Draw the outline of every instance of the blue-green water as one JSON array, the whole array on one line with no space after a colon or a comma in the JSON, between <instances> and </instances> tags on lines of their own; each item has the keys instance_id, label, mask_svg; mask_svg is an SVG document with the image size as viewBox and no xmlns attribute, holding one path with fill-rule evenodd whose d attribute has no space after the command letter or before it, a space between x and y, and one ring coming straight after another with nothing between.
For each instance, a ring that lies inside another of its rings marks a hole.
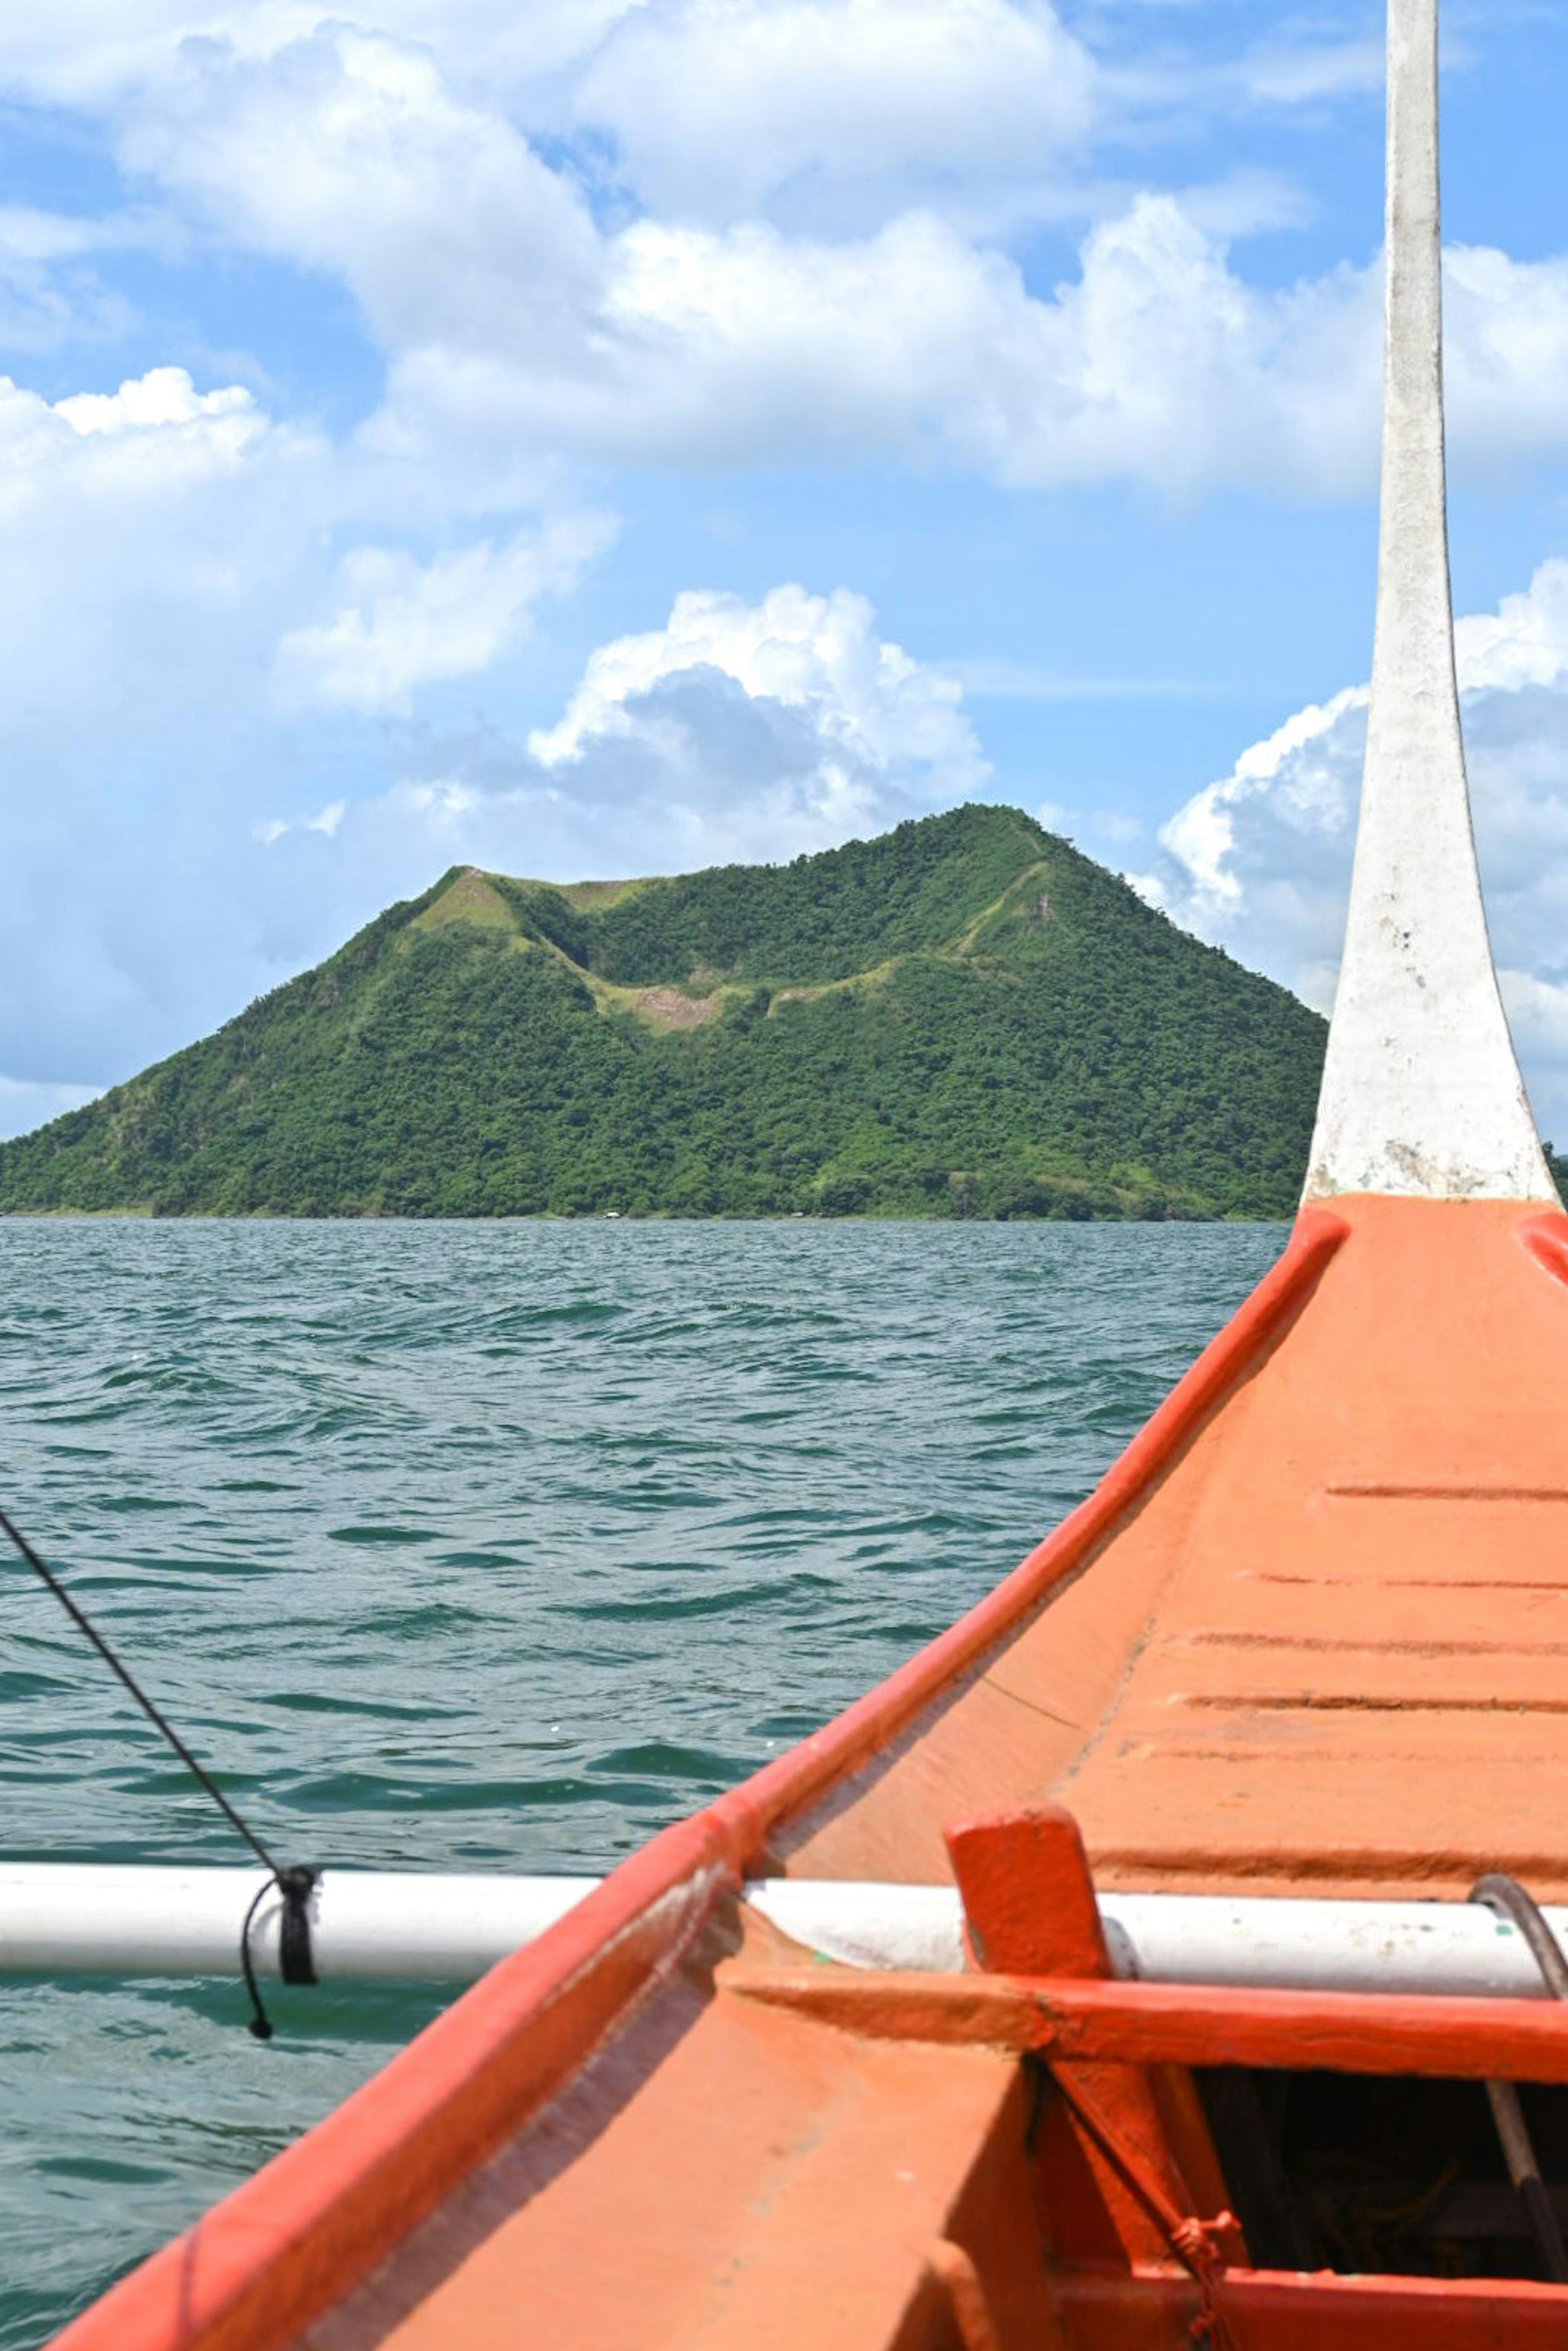
<instances>
[{"instance_id":1,"label":"blue-green water","mask_svg":"<svg viewBox=\"0 0 1568 2351\"><path fill-rule=\"evenodd\" d=\"M1281 1228L766 1224L241 1224L0 1222L0 1500L37 1540L285 1856L353 1866L597 1871L821 1721L967 1607L1083 1493L1283 1244ZM330 2106L434 2011L408 1992L282 1994L277 2041L254 2043L237 1984L75 1988L0 1980L0 2351L30 2345ZM232 1838L23 1567L0 1564L1 1854L23 1858L242 1861Z\"/></svg>"}]
</instances>

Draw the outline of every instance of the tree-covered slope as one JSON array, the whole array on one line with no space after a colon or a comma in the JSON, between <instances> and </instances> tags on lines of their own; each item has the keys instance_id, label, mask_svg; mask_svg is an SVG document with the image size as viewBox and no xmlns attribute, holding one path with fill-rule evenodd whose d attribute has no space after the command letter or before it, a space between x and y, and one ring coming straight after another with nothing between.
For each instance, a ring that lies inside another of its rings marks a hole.
<instances>
[{"instance_id":1,"label":"tree-covered slope","mask_svg":"<svg viewBox=\"0 0 1568 2351\"><path fill-rule=\"evenodd\" d=\"M476 1215L554 1212L1288 1215L1305 1164L1324 1025L1289 994L1180 932L1118 880L1015 810L972 806L779 868L727 868L679 879L559 888L457 869L420 899L390 909L324 964L258 1001L221 1030L78 1111L0 1148L0 1208Z\"/></svg>"}]
</instances>

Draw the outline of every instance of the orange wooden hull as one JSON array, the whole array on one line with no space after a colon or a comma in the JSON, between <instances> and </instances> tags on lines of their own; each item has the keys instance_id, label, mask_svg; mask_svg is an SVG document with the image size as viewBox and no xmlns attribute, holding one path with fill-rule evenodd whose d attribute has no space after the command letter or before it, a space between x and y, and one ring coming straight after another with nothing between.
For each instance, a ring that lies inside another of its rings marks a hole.
<instances>
[{"instance_id":1,"label":"orange wooden hull","mask_svg":"<svg viewBox=\"0 0 1568 2351\"><path fill-rule=\"evenodd\" d=\"M1193 2070L1568 2084L1568 2005L1206 1991L1104 1980L1069 1813L1103 1887L1462 1898L1483 1870L1512 1871L1541 1898L1568 1899L1568 1219L1512 1204L1363 1198L1303 1212L1288 1251L1087 1501L960 1624L822 1731L632 1858L548 1935L494 1970L346 2105L64 2332L61 2351L498 2350L561 2344L592 2351L1012 2351L1226 2342L1275 2351L1323 2343L1473 2346L1568 2342L1568 2293L1520 2277L1349 2274L1254 2262ZM815 1963L737 1903L748 1875L943 1882L956 1869L983 1964L962 1977L881 1976Z\"/></svg>"}]
</instances>

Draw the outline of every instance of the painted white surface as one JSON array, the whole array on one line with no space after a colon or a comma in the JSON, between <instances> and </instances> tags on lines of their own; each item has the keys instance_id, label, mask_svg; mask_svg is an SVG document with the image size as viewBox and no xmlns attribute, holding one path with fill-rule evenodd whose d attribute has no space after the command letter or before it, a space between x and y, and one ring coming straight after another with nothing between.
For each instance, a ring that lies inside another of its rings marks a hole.
<instances>
[{"instance_id":1,"label":"painted white surface","mask_svg":"<svg viewBox=\"0 0 1568 2351\"><path fill-rule=\"evenodd\" d=\"M260 1870L0 1864L0 1972L103 1973L125 1976L237 1975L241 1927L250 1902L267 1880ZM591 1888L591 1879L325 1872L309 1903L313 1957L320 1980L378 1980L465 1982L551 1924ZM275 1891L264 1900L252 1930L251 1951L257 1973L277 1977L280 1903Z\"/></svg>"},{"instance_id":2,"label":"painted white surface","mask_svg":"<svg viewBox=\"0 0 1568 2351\"><path fill-rule=\"evenodd\" d=\"M1110 1894L1099 1905L1117 1974L1173 1982L1529 1997L1545 1996L1535 1963L1513 1926L1479 1906ZM263 1876L251 1870L0 1864L0 1973L236 1976L241 1923ZM469 1981L570 1910L598 1881L578 1878L326 1872L311 1903L313 1953L320 1980ZM958 1971L964 1965L961 1906L953 1887L776 1879L747 1886L749 1903L805 1949L854 1967ZM258 1974L277 1976L279 1904L270 1896L259 1910L251 1945ZM1545 1914L1559 1938L1568 1943L1568 1909Z\"/></svg>"},{"instance_id":3,"label":"painted white surface","mask_svg":"<svg viewBox=\"0 0 1568 2351\"><path fill-rule=\"evenodd\" d=\"M1547 1997L1537 1964L1513 1925L1475 1904L1106 1894L1098 1904L1117 1976L1176 1983L1533 1998ZM954 1888L780 1880L748 1888L750 1901L786 1932L824 1957L861 1967L959 1970L963 1962L961 1909ZM1568 1909L1544 1913L1560 1941L1568 1937Z\"/></svg>"},{"instance_id":4,"label":"painted white surface","mask_svg":"<svg viewBox=\"0 0 1568 2351\"><path fill-rule=\"evenodd\" d=\"M862 1968L913 1968L949 1973L964 1968L963 1916L957 1894L953 1886L779 1879L750 1883L745 1889L748 1903L794 1940L834 1961Z\"/></svg>"},{"instance_id":5,"label":"painted white surface","mask_svg":"<svg viewBox=\"0 0 1568 2351\"><path fill-rule=\"evenodd\" d=\"M1103 1896L1101 1905L1117 1972L1161 1981L1303 1989L1547 1998L1538 1966L1516 1928L1479 1905L1119 1895ZM1561 1942L1568 1936L1568 1910L1553 1907L1543 1914Z\"/></svg>"},{"instance_id":6,"label":"painted white surface","mask_svg":"<svg viewBox=\"0 0 1568 2351\"><path fill-rule=\"evenodd\" d=\"M1380 543L1374 671L1359 828L1345 941L1306 1187L1308 1199L1350 1191L1447 1197L1556 1198L1534 1128L1496 984L1475 860L1455 672L1447 530L1442 393L1436 0L1389 0L1385 374Z\"/></svg>"}]
</instances>

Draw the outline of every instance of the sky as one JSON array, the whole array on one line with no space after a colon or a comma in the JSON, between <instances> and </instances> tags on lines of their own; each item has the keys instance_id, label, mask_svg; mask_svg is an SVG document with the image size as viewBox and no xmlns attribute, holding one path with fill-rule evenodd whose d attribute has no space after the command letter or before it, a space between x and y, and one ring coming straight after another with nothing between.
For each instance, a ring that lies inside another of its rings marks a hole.
<instances>
[{"instance_id":1,"label":"sky","mask_svg":"<svg viewBox=\"0 0 1568 2351\"><path fill-rule=\"evenodd\" d=\"M798 855L976 797L1027 808L1201 935L1328 1008L1349 876L1375 588L1381 244L1382 9L1342 0L58 0L0 12L0 1134L26 1130L206 1032L458 862L568 881ZM1542 1129L1568 1143L1568 0L1447 0L1444 20L1445 227L1454 580L1476 829L1505 996Z\"/></svg>"}]
</instances>

